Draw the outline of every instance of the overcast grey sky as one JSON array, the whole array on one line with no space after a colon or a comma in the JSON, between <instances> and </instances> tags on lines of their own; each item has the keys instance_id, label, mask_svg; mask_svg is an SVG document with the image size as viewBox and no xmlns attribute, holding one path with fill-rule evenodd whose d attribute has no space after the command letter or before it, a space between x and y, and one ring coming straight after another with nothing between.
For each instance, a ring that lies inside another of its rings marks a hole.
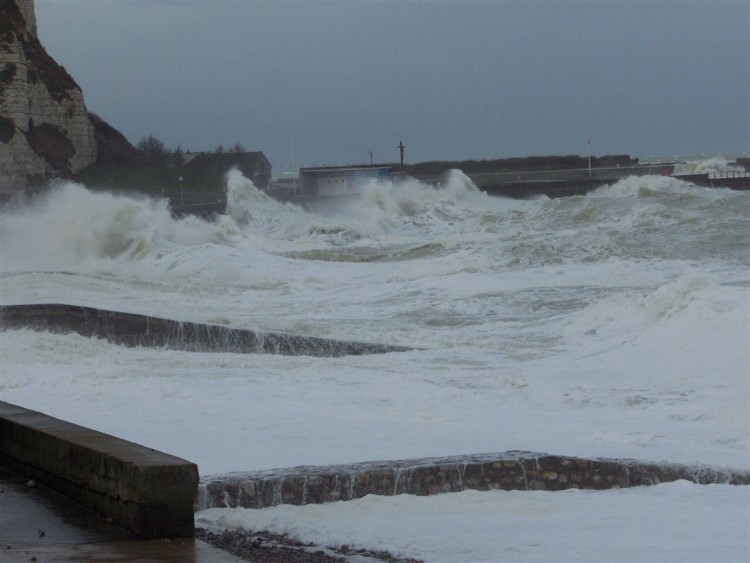
<instances>
[{"instance_id":1,"label":"overcast grey sky","mask_svg":"<svg viewBox=\"0 0 750 563\"><path fill-rule=\"evenodd\" d=\"M307 0L35 0L39 37L49 53L72 74L83 90L87 106L135 142L151 133L173 148L206 151L240 142L250 150L264 150L278 173L303 166L369 162L371 150L375 162L397 162L399 140L406 144L406 162L558 154L586 154L589 139L593 155L628 153L639 157L750 152L750 2L746 0Z\"/></svg>"}]
</instances>

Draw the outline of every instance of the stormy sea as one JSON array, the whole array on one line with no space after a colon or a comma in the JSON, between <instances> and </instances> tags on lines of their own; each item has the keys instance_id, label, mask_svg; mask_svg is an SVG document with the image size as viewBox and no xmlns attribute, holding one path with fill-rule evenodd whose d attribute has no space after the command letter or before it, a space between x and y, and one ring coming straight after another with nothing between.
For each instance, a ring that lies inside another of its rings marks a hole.
<instances>
[{"instance_id":1,"label":"stormy sea","mask_svg":"<svg viewBox=\"0 0 750 563\"><path fill-rule=\"evenodd\" d=\"M622 458L750 470L749 428L750 192L700 187L672 177L630 177L582 196L520 200L484 195L458 170L438 189L415 181L371 183L358 198L310 209L271 199L237 171L228 173L227 213L212 219L172 216L165 200L107 193L59 181L41 198L0 210L0 305L62 303L240 328L407 347L410 351L337 357L195 352L165 348L127 347L80 335L20 329L0 331L0 399L195 461L202 476L252 470L522 450L572 456ZM750 487L682 482L605 491L468 491L427 497L371 495L354 501L296 507L285 505L260 510L215 508L197 512L196 523L204 527L270 530L325 545L349 545L429 561L536 561L585 560L740 561L749 557Z\"/></svg>"}]
</instances>

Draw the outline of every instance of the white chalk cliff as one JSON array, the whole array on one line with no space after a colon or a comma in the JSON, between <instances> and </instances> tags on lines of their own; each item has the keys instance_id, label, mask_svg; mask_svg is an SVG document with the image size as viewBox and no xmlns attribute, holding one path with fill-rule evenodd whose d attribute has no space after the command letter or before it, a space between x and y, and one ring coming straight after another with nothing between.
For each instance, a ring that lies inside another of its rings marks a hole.
<instances>
[{"instance_id":1,"label":"white chalk cliff","mask_svg":"<svg viewBox=\"0 0 750 563\"><path fill-rule=\"evenodd\" d=\"M84 103L82 91L71 76L46 53L36 34L36 24L33 0L0 0L0 197L22 192L31 186L43 184L51 177L73 174L96 161L97 148L93 127Z\"/></svg>"}]
</instances>

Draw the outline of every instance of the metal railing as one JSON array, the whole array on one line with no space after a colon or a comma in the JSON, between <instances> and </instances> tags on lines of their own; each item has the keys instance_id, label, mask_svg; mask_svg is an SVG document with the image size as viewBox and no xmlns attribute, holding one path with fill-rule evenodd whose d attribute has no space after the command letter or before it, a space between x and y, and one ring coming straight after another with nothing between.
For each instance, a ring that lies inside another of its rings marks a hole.
<instances>
[{"instance_id":1,"label":"metal railing","mask_svg":"<svg viewBox=\"0 0 750 563\"><path fill-rule=\"evenodd\" d=\"M729 170L727 171L713 171L708 173L709 179L718 179L741 178L747 178L750 174L745 170Z\"/></svg>"}]
</instances>

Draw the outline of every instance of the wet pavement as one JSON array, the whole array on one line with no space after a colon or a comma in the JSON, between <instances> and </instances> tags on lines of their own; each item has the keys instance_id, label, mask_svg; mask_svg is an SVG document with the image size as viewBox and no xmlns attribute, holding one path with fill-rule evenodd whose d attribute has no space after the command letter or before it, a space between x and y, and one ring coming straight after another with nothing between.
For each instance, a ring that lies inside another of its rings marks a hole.
<instances>
[{"instance_id":1,"label":"wet pavement","mask_svg":"<svg viewBox=\"0 0 750 563\"><path fill-rule=\"evenodd\" d=\"M216 563L244 561L198 539L188 538L176 538L149 540L141 540L111 524L104 519L59 494L40 486L29 486L29 481L0 467L0 563L35 562L153 562Z\"/></svg>"}]
</instances>

